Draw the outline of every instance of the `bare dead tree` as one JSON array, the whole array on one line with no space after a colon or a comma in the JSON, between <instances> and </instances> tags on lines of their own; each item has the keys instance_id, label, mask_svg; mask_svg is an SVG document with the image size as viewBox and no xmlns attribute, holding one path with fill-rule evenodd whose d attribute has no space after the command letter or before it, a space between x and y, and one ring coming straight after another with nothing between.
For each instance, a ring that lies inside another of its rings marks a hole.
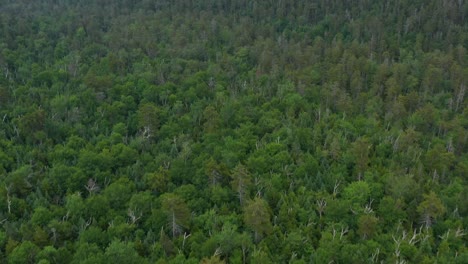
<instances>
[{"instance_id":1,"label":"bare dead tree","mask_svg":"<svg viewBox=\"0 0 468 264\"><path fill-rule=\"evenodd\" d=\"M336 180L334 186L333 191L333 195L335 198L338 193L338 188L341 182L342 181Z\"/></svg>"},{"instance_id":2,"label":"bare dead tree","mask_svg":"<svg viewBox=\"0 0 468 264\"><path fill-rule=\"evenodd\" d=\"M295 258L297 257L297 253L296 252L292 252L291 259L290 257L289 263L292 263Z\"/></svg>"},{"instance_id":3,"label":"bare dead tree","mask_svg":"<svg viewBox=\"0 0 468 264\"><path fill-rule=\"evenodd\" d=\"M111 179L107 177L105 177L104 182L104 186L105 188L108 187L111 181Z\"/></svg>"},{"instance_id":4,"label":"bare dead tree","mask_svg":"<svg viewBox=\"0 0 468 264\"><path fill-rule=\"evenodd\" d=\"M325 199L321 199L316 201L317 206L317 210L319 213L319 218L321 218L325 209L327 205L327 203Z\"/></svg>"},{"instance_id":5,"label":"bare dead tree","mask_svg":"<svg viewBox=\"0 0 468 264\"><path fill-rule=\"evenodd\" d=\"M218 181L221 179L222 175L215 169L214 168L211 172L210 178L211 180L211 185L217 185Z\"/></svg>"},{"instance_id":6,"label":"bare dead tree","mask_svg":"<svg viewBox=\"0 0 468 264\"><path fill-rule=\"evenodd\" d=\"M349 228L347 225L344 229L344 227L341 228L340 237L340 241L343 237L343 236L349 232Z\"/></svg>"},{"instance_id":7,"label":"bare dead tree","mask_svg":"<svg viewBox=\"0 0 468 264\"><path fill-rule=\"evenodd\" d=\"M84 231L90 226L92 222L92 218L90 218L86 221L82 221L81 225L80 226L80 233Z\"/></svg>"},{"instance_id":8,"label":"bare dead tree","mask_svg":"<svg viewBox=\"0 0 468 264\"><path fill-rule=\"evenodd\" d=\"M255 144L257 150L261 149L263 147L263 143L261 141L257 140Z\"/></svg>"},{"instance_id":9,"label":"bare dead tree","mask_svg":"<svg viewBox=\"0 0 468 264\"><path fill-rule=\"evenodd\" d=\"M51 228L52 235L52 239L54 242L54 244L57 240L57 232L55 228Z\"/></svg>"},{"instance_id":10,"label":"bare dead tree","mask_svg":"<svg viewBox=\"0 0 468 264\"><path fill-rule=\"evenodd\" d=\"M7 192L7 205L8 213L11 214L11 199L9 194L10 194L11 185L7 187L5 184L5 188Z\"/></svg>"},{"instance_id":11,"label":"bare dead tree","mask_svg":"<svg viewBox=\"0 0 468 264\"><path fill-rule=\"evenodd\" d=\"M460 228L461 227L458 227L455 233L455 237L461 237L466 235L465 230Z\"/></svg>"},{"instance_id":12,"label":"bare dead tree","mask_svg":"<svg viewBox=\"0 0 468 264\"><path fill-rule=\"evenodd\" d=\"M395 250L394 255L395 255L397 259L399 259L400 255L400 248L401 242L404 240L400 238L401 239L396 239L395 236L392 236L393 239L395 243ZM398 262L398 260L396 261Z\"/></svg>"},{"instance_id":13,"label":"bare dead tree","mask_svg":"<svg viewBox=\"0 0 468 264\"><path fill-rule=\"evenodd\" d=\"M147 139L151 138L152 134L152 132L149 126L144 126L142 133L142 137L146 139Z\"/></svg>"},{"instance_id":14,"label":"bare dead tree","mask_svg":"<svg viewBox=\"0 0 468 264\"><path fill-rule=\"evenodd\" d=\"M372 198L367 205L366 203L364 210L364 213L369 214L373 212L372 205L372 204L374 200Z\"/></svg>"},{"instance_id":15,"label":"bare dead tree","mask_svg":"<svg viewBox=\"0 0 468 264\"><path fill-rule=\"evenodd\" d=\"M371 259L371 263L377 263L379 254L380 254L380 248L377 248L375 252L375 253L372 254Z\"/></svg>"},{"instance_id":16,"label":"bare dead tree","mask_svg":"<svg viewBox=\"0 0 468 264\"><path fill-rule=\"evenodd\" d=\"M399 146L399 141L401 134L401 132L395 140L393 144L393 153L394 153L398 150Z\"/></svg>"},{"instance_id":17,"label":"bare dead tree","mask_svg":"<svg viewBox=\"0 0 468 264\"><path fill-rule=\"evenodd\" d=\"M423 215L421 221L425 226L427 228L428 228L432 225L433 221L433 219L430 215L426 213L426 214Z\"/></svg>"},{"instance_id":18,"label":"bare dead tree","mask_svg":"<svg viewBox=\"0 0 468 264\"><path fill-rule=\"evenodd\" d=\"M452 138L449 138L449 139L446 145L447 152L449 152L453 153L455 151L455 147L454 149Z\"/></svg>"},{"instance_id":19,"label":"bare dead tree","mask_svg":"<svg viewBox=\"0 0 468 264\"><path fill-rule=\"evenodd\" d=\"M185 232L184 233L182 247L182 249L184 249L185 243L187 239L192 235L190 234L186 235L188 234Z\"/></svg>"},{"instance_id":20,"label":"bare dead tree","mask_svg":"<svg viewBox=\"0 0 468 264\"><path fill-rule=\"evenodd\" d=\"M415 245L417 243L421 241L426 241L429 237L428 233L423 233L423 226L419 226L421 227L418 229L414 229L412 233L408 233L404 229L400 236L396 237L395 235L391 235L395 243L395 250L394 254L397 259L396 263L406 263L406 260L402 259L400 259L401 255L400 248L402 242L405 242L411 245Z\"/></svg>"},{"instance_id":21,"label":"bare dead tree","mask_svg":"<svg viewBox=\"0 0 468 264\"><path fill-rule=\"evenodd\" d=\"M339 233L340 233L340 239L341 241L345 234L347 234L349 231L349 227L347 226L345 227L341 226L341 229ZM333 241L338 233L334 226L332 230Z\"/></svg>"},{"instance_id":22,"label":"bare dead tree","mask_svg":"<svg viewBox=\"0 0 468 264\"><path fill-rule=\"evenodd\" d=\"M306 226L309 227L313 225L316 225L317 223L311 220L313 219L309 217L308 221Z\"/></svg>"},{"instance_id":23,"label":"bare dead tree","mask_svg":"<svg viewBox=\"0 0 468 264\"><path fill-rule=\"evenodd\" d=\"M460 86L460 89L456 99L456 104L455 111L459 111L458 110L460 106L460 104L462 104L464 97L466 88L465 84L462 83Z\"/></svg>"},{"instance_id":24,"label":"bare dead tree","mask_svg":"<svg viewBox=\"0 0 468 264\"><path fill-rule=\"evenodd\" d=\"M172 236L175 237L182 232L182 227L177 223L177 219L173 210L172 213L170 216L170 227L172 232Z\"/></svg>"},{"instance_id":25,"label":"bare dead tree","mask_svg":"<svg viewBox=\"0 0 468 264\"><path fill-rule=\"evenodd\" d=\"M436 169L435 169L433 173L432 180L435 182L439 177L439 176Z\"/></svg>"},{"instance_id":26,"label":"bare dead tree","mask_svg":"<svg viewBox=\"0 0 468 264\"><path fill-rule=\"evenodd\" d=\"M169 161L164 161L163 163L163 167L166 171L167 170L170 168L171 162Z\"/></svg>"},{"instance_id":27,"label":"bare dead tree","mask_svg":"<svg viewBox=\"0 0 468 264\"><path fill-rule=\"evenodd\" d=\"M216 248L216 249L213 255L214 256L218 256L222 254L222 251L220 247Z\"/></svg>"},{"instance_id":28,"label":"bare dead tree","mask_svg":"<svg viewBox=\"0 0 468 264\"><path fill-rule=\"evenodd\" d=\"M411 238L408 239L408 243L411 245L413 245L421 240L422 225L419 229L418 231L418 229L414 229Z\"/></svg>"},{"instance_id":29,"label":"bare dead tree","mask_svg":"<svg viewBox=\"0 0 468 264\"><path fill-rule=\"evenodd\" d=\"M63 222L67 221L69 217L70 211L67 211L66 215L62 217L62 222Z\"/></svg>"},{"instance_id":30,"label":"bare dead tree","mask_svg":"<svg viewBox=\"0 0 468 264\"><path fill-rule=\"evenodd\" d=\"M257 189L256 196L261 198L262 197L263 189L266 188L262 185L264 184L262 180L258 177L255 177L254 181L254 185L255 185Z\"/></svg>"},{"instance_id":31,"label":"bare dead tree","mask_svg":"<svg viewBox=\"0 0 468 264\"><path fill-rule=\"evenodd\" d=\"M448 229L450 230L446 230L448 231L442 235L439 235L439 238L442 240L447 240L449 238L450 234L450 231L452 230Z\"/></svg>"},{"instance_id":32,"label":"bare dead tree","mask_svg":"<svg viewBox=\"0 0 468 264\"><path fill-rule=\"evenodd\" d=\"M136 213L137 210L135 209L128 209L127 215L129 216L131 224L133 225L134 224L140 219L141 219L142 215L141 211L140 213Z\"/></svg>"},{"instance_id":33,"label":"bare dead tree","mask_svg":"<svg viewBox=\"0 0 468 264\"><path fill-rule=\"evenodd\" d=\"M97 185L96 181L90 178L88 181L88 182L85 186L85 187L88 191L90 195L98 191L99 191L100 187Z\"/></svg>"}]
</instances>

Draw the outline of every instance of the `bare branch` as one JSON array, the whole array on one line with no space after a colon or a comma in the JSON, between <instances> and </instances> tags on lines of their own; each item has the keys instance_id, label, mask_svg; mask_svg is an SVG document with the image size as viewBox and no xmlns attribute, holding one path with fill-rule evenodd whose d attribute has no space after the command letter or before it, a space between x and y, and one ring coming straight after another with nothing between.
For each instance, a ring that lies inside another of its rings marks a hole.
<instances>
[{"instance_id":1,"label":"bare branch","mask_svg":"<svg viewBox=\"0 0 468 264\"><path fill-rule=\"evenodd\" d=\"M182 248L184 248L186 239L190 237L191 235L192 234L188 234L188 236L186 232L184 232L183 243L182 244Z\"/></svg>"},{"instance_id":2,"label":"bare branch","mask_svg":"<svg viewBox=\"0 0 468 264\"><path fill-rule=\"evenodd\" d=\"M372 263L376 263L378 261L378 257L380 253L380 248L377 248L375 253L373 253L371 257L371 261Z\"/></svg>"},{"instance_id":3,"label":"bare branch","mask_svg":"<svg viewBox=\"0 0 468 264\"><path fill-rule=\"evenodd\" d=\"M5 184L5 188L7 192L7 204L8 212L10 215L11 211L11 199L9 194L10 192L11 185L7 187Z\"/></svg>"},{"instance_id":4,"label":"bare branch","mask_svg":"<svg viewBox=\"0 0 468 264\"><path fill-rule=\"evenodd\" d=\"M448 230L447 231L444 235L439 235L439 239L440 237L443 241L444 240L448 239L450 233L450 229Z\"/></svg>"},{"instance_id":5,"label":"bare branch","mask_svg":"<svg viewBox=\"0 0 468 264\"><path fill-rule=\"evenodd\" d=\"M62 222L63 222L67 221L69 217L70 211L67 211L66 215L62 218Z\"/></svg>"},{"instance_id":6,"label":"bare branch","mask_svg":"<svg viewBox=\"0 0 468 264\"><path fill-rule=\"evenodd\" d=\"M218 247L215 251L213 255L214 256L218 256L222 254L222 251L220 247Z\"/></svg>"},{"instance_id":7,"label":"bare branch","mask_svg":"<svg viewBox=\"0 0 468 264\"><path fill-rule=\"evenodd\" d=\"M418 233L417 229L416 228L413 232L413 234L411 238L409 239L408 243L411 245L413 245L419 241L420 234L421 228Z\"/></svg>"},{"instance_id":8,"label":"bare branch","mask_svg":"<svg viewBox=\"0 0 468 264\"><path fill-rule=\"evenodd\" d=\"M140 218L141 220L142 215L141 211L138 215L134 212L136 212L136 209L128 209L127 215L131 218L130 219L132 225L136 223Z\"/></svg>"},{"instance_id":9,"label":"bare branch","mask_svg":"<svg viewBox=\"0 0 468 264\"><path fill-rule=\"evenodd\" d=\"M93 219L90 217L87 221L83 221L80 226L80 232L81 232L87 229L88 225L89 227L90 225L91 224Z\"/></svg>"},{"instance_id":10,"label":"bare branch","mask_svg":"<svg viewBox=\"0 0 468 264\"><path fill-rule=\"evenodd\" d=\"M458 227L455 233L455 237L461 237L466 235L465 230L460 228L461 227Z\"/></svg>"},{"instance_id":11,"label":"bare branch","mask_svg":"<svg viewBox=\"0 0 468 264\"><path fill-rule=\"evenodd\" d=\"M342 239L345 234L347 234L349 230L348 226L347 225L344 229L342 226L340 234L340 240Z\"/></svg>"},{"instance_id":12,"label":"bare branch","mask_svg":"<svg viewBox=\"0 0 468 264\"><path fill-rule=\"evenodd\" d=\"M170 161L164 161L163 164L164 169L168 170L169 169L171 164Z\"/></svg>"},{"instance_id":13,"label":"bare branch","mask_svg":"<svg viewBox=\"0 0 468 264\"><path fill-rule=\"evenodd\" d=\"M143 138L148 139L152 136L152 132L149 126L145 126L143 129L142 134Z\"/></svg>"},{"instance_id":14,"label":"bare branch","mask_svg":"<svg viewBox=\"0 0 468 264\"><path fill-rule=\"evenodd\" d=\"M372 198L368 204L367 203L364 209L364 213L369 214L373 212L373 211L372 207L371 207L374 200Z\"/></svg>"}]
</instances>

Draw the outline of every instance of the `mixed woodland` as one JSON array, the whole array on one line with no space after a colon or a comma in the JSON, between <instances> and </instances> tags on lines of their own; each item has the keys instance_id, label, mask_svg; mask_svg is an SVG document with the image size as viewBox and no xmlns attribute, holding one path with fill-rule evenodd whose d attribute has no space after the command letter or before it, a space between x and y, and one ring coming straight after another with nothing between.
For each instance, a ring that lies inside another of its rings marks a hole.
<instances>
[{"instance_id":1,"label":"mixed woodland","mask_svg":"<svg viewBox=\"0 0 468 264\"><path fill-rule=\"evenodd\" d=\"M252 0L0 0L0 264L193 263L468 263L467 239L468 235L468 105L468 0L342 0Z\"/></svg>"}]
</instances>

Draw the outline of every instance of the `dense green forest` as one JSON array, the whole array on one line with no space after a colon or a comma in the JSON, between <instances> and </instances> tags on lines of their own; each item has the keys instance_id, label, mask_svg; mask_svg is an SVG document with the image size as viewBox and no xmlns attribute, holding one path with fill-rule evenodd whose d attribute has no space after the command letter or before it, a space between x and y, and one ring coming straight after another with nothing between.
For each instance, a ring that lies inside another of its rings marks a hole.
<instances>
[{"instance_id":1,"label":"dense green forest","mask_svg":"<svg viewBox=\"0 0 468 264\"><path fill-rule=\"evenodd\" d=\"M468 263L467 239L468 235L468 113L466 96L468 84L468 1L458 0L319 0L315 1L275 0L0 0L0 263L74 263L162 263Z\"/></svg>"}]
</instances>

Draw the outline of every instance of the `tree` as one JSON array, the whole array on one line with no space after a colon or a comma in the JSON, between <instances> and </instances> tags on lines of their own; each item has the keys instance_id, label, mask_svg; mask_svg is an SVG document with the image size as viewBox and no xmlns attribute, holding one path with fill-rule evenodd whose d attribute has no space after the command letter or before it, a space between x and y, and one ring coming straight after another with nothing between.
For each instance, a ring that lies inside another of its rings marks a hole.
<instances>
[{"instance_id":1,"label":"tree","mask_svg":"<svg viewBox=\"0 0 468 264\"><path fill-rule=\"evenodd\" d=\"M268 234L272 231L272 225L270 221L271 214L270 209L267 202L261 198L257 197L248 203L247 204L244 209L244 222L254 233L255 242L259 242L262 236Z\"/></svg>"},{"instance_id":2,"label":"tree","mask_svg":"<svg viewBox=\"0 0 468 264\"><path fill-rule=\"evenodd\" d=\"M193 263L204 262L249 263L404 263L466 263L466 216L468 212L465 174L468 170L467 29L468 0L382 1L359 0L337 1L208 0L28 1L4 0L0 7L0 263L41 263L103 264L110 262Z\"/></svg>"},{"instance_id":3,"label":"tree","mask_svg":"<svg viewBox=\"0 0 468 264\"><path fill-rule=\"evenodd\" d=\"M108 186L108 187L104 189L103 194L108 200L112 208L116 209L125 207L127 202L131 199L132 194L135 190L135 186L134 182L125 177L122 177Z\"/></svg>"},{"instance_id":4,"label":"tree","mask_svg":"<svg viewBox=\"0 0 468 264\"><path fill-rule=\"evenodd\" d=\"M266 263L264 264L274 263L274 261L272 261L269 255L264 251L260 249L257 249L253 251L251 255L251 259L252 263Z\"/></svg>"},{"instance_id":5,"label":"tree","mask_svg":"<svg viewBox=\"0 0 468 264\"><path fill-rule=\"evenodd\" d=\"M378 223L378 219L374 216L366 214L361 216L360 216L358 220L358 229L357 233L364 239L370 239L375 234L377 227Z\"/></svg>"},{"instance_id":6,"label":"tree","mask_svg":"<svg viewBox=\"0 0 468 264\"><path fill-rule=\"evenodd\" d=\"M104 264L105 262L105 258L104 258L102 250L96 244L92 243L80 242L77 246L75 254L73 256L72 264L79 264L83 263L88 264Z\"/></svg>"},{"instance_id":7,"label":"tree","mask_svg":"<svg viewBox=\"0 0 468 264\"><path fill-rule=\"evenodd\" d=\"M25 241L19 245L9 254L8 259L8 263L11 264L23 264L32 263L30 264L36 263L36 256L40 250L39 249L36 245L29 241Z\"/></svg>"},{"instance_id":8,"label":"tree","mask_svg":"<svg viewBox=\"0 0 468 264\"><path fill-rule=\"evenodd\" d=\"M188 228L189 224L190 216L190 212L188 208L183 199L176 195L172 193L167 193L161 196L161 204L164 211L167 217L167 225L173 237L175 237L181 234L184 228Z\"/></svg>"},{"instance_id":9,"label":"tree","mask_svg":"<svg viewBox=\"0 0 468 264\"><path fill-rule=\"evenodd\" d=\"M443 181L447 174L455 160L455 154L446 150L448 149L441 144L438 144L426 152L424 162L428 171L433 177L434 180L436 180L438 175L440 175Z\"/></svg>"},{"instance_id":10,"label":"tree","mask_svg":"<svg viewBox=\"0 0 468 264\"><path fill-rule=\"evenodd\" d=\"M369 155L371 147L371 145L366 138L360 138L357 140L352 144L351 153L353 156L355 162L356 168L356 170L358 174L358 178L360 181L362 177L369 164Z\"/></svg>"},{"instance_id":11,"label":"tree","mask_svg":"<svg viewBox=\"0 0 468 264\"><path fill-rule=\"evenodd\" d=\"M174 244L166 234L164 231L164 228L161 228L159 239L159 243L166 256L166 257L171 255L175 253L175 248Z\"/></svg>"},{"instance_id":12,"label":"tree","mask_svg":"<svg viewBox=\"0 0 468 264\"><path fill-rule=\"evenodd\" d=\"M251 183L250 175L247 169L244 165L240 164L238 164L234 169L231 175L232 181L231 180L231 185L233 189L237 194L238 195L240 204L243 205L246 198L249 198L245 196L248 195L248 188L250 187Z\"/></svg>"},{"instance_id":13,"label":"tree","mask_svg":"<svg viewBox=\"0 0 468 264\"><path fill-rule=\"evenodd\" d=\"M367 202L370 197L370 188L368 183L364 181L357 181L359 182L354 182L345 187L343 191L343 198L349 200L353 206L357 207L362 206Z\"/></svg>"},{"instance_id":14,"label":"tree","mask_svg":"<svg viewBox=\"0 0 468 264\"><path fill-rule=\"evenodd\" d=\"M224 164L220 164L217 162L212 158L211 157L205 165L205 173L209 180L210 187L211 186L215 186L219 184L223 183L225 177L229 174L228 170Z\"/></svg>"},{"instance_id":15,"label":"tree","mask_svg":"<svg viewBox=\"0 0 468 264\"><path fill-rule=\"evenodd\" d=\"M419 205L417 208L417 212L420 214L422 223L428 228L431 227L435 220L440 217L444 214L446 209L442 202L436 194L432 191L428 194L423 195L424 199Z\"/></svg>"},{"instance_id":16,"label":"tree","mask_svg":"<svg viewBox=\"0 0 468 264\"><path fill-rule=\"evenodd\" d=\"M71 218L75 219L79 219L83 214L83 212L85 208L85 204L82 197L80 193L74 193L66 196L65 201L65 207Z\"/></svg>"},{"instance_id":17,"label":"tree","mask_svg":"<svg viewBox=\"0 0 468 264\"><path fill-rule=\"evenodd\" d=\"M109 242L109 237L108 233L101 229L100 227L91 225L92 226L86 226L91 224L92 223L88 220L89 221L84 223L82 222L79 224L80 226L79 243L83 244L87 243L91 244L95 244L99 246L100 247L105 247Z\"/></svg>"},{"instance_id":18,"label":"tree","mask_svg":"<svg viewBox=\"0 0 468 264\"><path fill-rule=\"evenodd\" d=\"M217 111L213 106L208 106L204 109L203 114L203 118L205 121L204 125L203 125L206 132L209 133L213 133L218 129L220 121L219 113Z\"/></svg>"},{"instance_id":19,"label":"tree","mask_svg":"<svg viewBox=\"0 0 468 264\"><path fill-rule=\"evenodd\" d=\"M138 124L141 130L142 136L145 138L150 138L152 139L156 137L160 123L159 113L159 109L152 103L145 103L140 105L137 114L138 120Z\"/></svg>"},{"instance_id":20,"label":"tree","mask_svg":"<svg viewBox=\"0 0 468 264\"><path fill-rule=\"evenodd\" d=\"M130 264L134 263L137 264L144 263L148 262L140 256L138 254L132 245L126 242L122 242L114 239L106 249L104 255L105 258L108 263L125 264Z\"/></svg>"},{"instance_id":21,"label":"tree","mask_svg":"<svg viewBox=\"0 0 468 264\"><path fill-rule=\"evenodd\" d=\"M30 143L43 142L44 138L39 134L44 130L45 126L46 117L46 113L43 109L39 108L29 113L28 113L19 119L19 129L22 136Z\"/></svg>"},{"instance_id":22,"label":"tree","mask_svg":"<svg viewBox=\"0 0 468 264\"><path fill-rule=\"evenodd\" d=\"M155 193L164 193L167 189L168 183L171 181L170 176L167 171L163 167L159 167L159 169L155 172L153 172L145 173L143 177L143 182L144 182L147 189L152 191Z\"/></svg>"},{"instance_id":23,"label":"tree","mask_svg":"<svg viewBox=\"0 0 468 264\"><path fill-rule=\"evenodd\" d=\"M69 251L64 248L56 249L55 247L51 246L46 246L39 252L37 256L37 261L38 259L40 264L42 260L45 263L57 264L60 263L69 263L71 260L71 255Z\"/></svg>"}]
</instances>

